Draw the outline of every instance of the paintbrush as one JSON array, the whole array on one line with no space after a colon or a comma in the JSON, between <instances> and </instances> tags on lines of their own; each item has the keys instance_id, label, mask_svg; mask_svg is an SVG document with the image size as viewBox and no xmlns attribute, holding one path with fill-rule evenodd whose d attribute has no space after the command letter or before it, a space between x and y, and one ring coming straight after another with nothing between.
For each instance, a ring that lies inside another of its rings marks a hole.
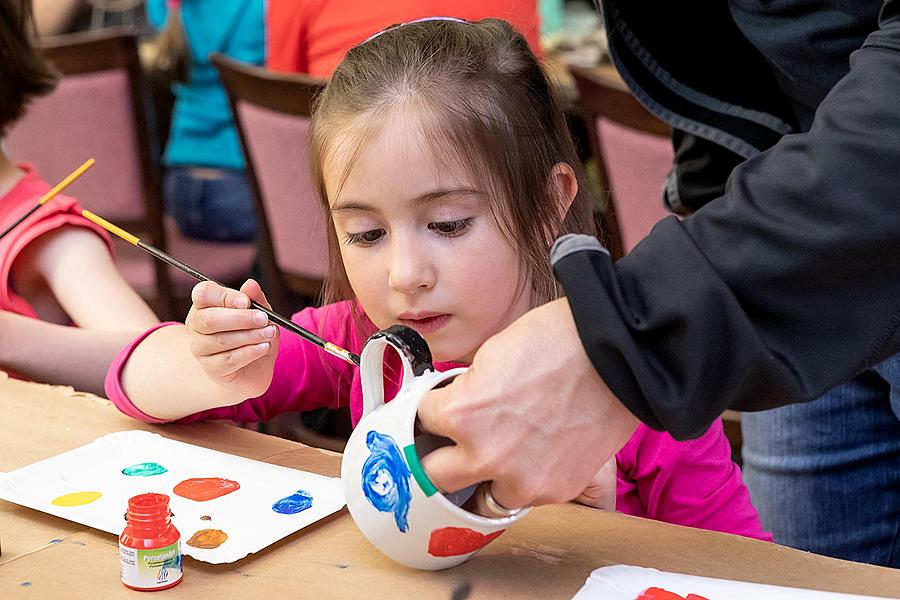
<instances>
[{"instance_id":1,"label":"paintbrush","mask_svg":"<svg viewBox=\"0 0 900 600\"><path fill-rule=\"evenodd\" d=\"M8 227L0 234L1 239L30 216L42 206L48 202L79 177L95 163L94 159L90 158L74 171L41 197L35 205Z\"/></svg>"},{"instance_id":2,"label":"paintbrush","mask_svg":"<svg viewBox=\"0 0 900 600\"><path fill-rule=\"evenodd\" d=\"M86 218L129 243L138 247L164 262L181 270L200 281L210 281L218 283L198 271L176 259L155 247L142 241L138 238L86 209L81 212ZM334 344L303 328L282 316L256 302L251 300L251 307L263 312L269 317L270 321L281 326L318 346L327 352L355 366L360 366L360 357Z\"/></svg>"}]
</instances>

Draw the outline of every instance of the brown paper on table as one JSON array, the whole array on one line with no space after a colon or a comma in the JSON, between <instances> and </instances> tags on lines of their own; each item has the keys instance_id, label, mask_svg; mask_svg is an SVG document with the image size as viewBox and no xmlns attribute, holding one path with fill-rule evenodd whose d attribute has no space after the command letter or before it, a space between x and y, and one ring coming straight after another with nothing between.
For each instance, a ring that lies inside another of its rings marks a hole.
<instances>
[{"instance_id":1,"label":"brown paper on table","mask_svg":"<svg viewBox=\"0 0 900 600\"><path fill-rule=\"evenodd\" d=\"M627 564L697 575L797 587L900 598L900 571L820 557L771 544L634 518L574 505L539 507L462 566L442 572L418 572L397 565L380 555L363 537L344 510L238 562L217 566L186 559L184 582L164 592L165 598L355 598L572 598L593 570L604 565ZM0 471L9 471L79 446L110 432L142 428L174 439L267 462L332 476L339 475L340 456L223 423L157 426L141 423L120 414L108 401L63 388L6 380L0 371ZM118 598L127 595L119 580L116 537L0 500L0 531L4 552L0 562L0 597Z\"/></svg>"}]
</instances>

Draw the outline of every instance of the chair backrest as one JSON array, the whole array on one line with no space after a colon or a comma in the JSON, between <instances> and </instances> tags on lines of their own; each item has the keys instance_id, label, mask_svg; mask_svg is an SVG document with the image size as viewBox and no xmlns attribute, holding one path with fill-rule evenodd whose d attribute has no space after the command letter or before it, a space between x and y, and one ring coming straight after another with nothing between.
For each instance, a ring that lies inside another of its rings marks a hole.
<instances>
[{"instance_id":1,"label":"chair backrest","mask_svg":"<svg viewBox=\"0 0 900 600\"><path fill-rule=\"evenodd\" d=\"M313 99L324 89L325 81L304 75L276 73L265 69L240 63L220 54L213 54L211 58L227 91L247 161L247 171L257 202L260 227L259 246L262 266L277 283L295 293L310 296L317 296L328 273L328 258L325 216L319 205L311 178L308 148L308 133Z\"/></svg>"},{"instance_id":2,"label":"chair backrest","mask_svg":"<svg viewBox=\"0 0 900 600\"><path fill-rule=\"evenodd\" d=\"M66 190L87 208L146 239L157 247L166 248L161 220L162 205L155 159L156 153L148 129L146 100L149 96L142 76L135 35L122 31L104 31L51 38L42 45L43 53L63 75L57 87L51 94L37 99L29 106L25 116L10 129L6 142L14 160L34 162L44 178L51 182L60 180L87 157L97 158L96 166ZM154 260L156 309L163 314L167 314L170 298L170 287L165 265ZM120 252L140 254L140 250L126 245Z\"/></svg>"},{"instance_id":3,"label":"chair backrest","mask_svg":"<svg viewBox=\"0 0 900 600\"><path fill-rule=\"evenodd\" d=\"M662 192L666 176L672 166L674 157L669 127L646 110L630 93L615 73L605 74L601 71L571 67L570 71L578 88L580 108L585 119L593 153L597 159L607 201L607 208L603 224L610 232L613 239L613 254L618 257L632 249L660 219L670 215L662 202Z\"/></svg>"}]
</instances>

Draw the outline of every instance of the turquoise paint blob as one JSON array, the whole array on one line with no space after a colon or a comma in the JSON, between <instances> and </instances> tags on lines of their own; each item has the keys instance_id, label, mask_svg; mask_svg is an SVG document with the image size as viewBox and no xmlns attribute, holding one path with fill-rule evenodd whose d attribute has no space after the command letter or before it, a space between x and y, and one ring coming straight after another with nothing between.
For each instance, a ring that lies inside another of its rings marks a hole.
<instances>
[{"instance_id":1,"label":"turquoise paint blob","mask_svg":"<svg viewBox=\"0 0 900 600\"><path fill-rule=\"evenodd\" d=\"M166 468L159 464L154 462L144 462L127 467L122 469L122 473L127 476L134 476L145 477L163 474L167 472Z\"/></svg>"},{"instance_id":2,"label":"turquoise paint blob","mask_svg":"<svg viewBox=\"0 0 900 600\"><path fill-rule=\"evenodd\" d=\"M303 511L311 507L313 502L313 496L304 490L297 490L297 492L291 495L276 501L272 506L272 510L281 514L295 514Z\"/></svg>"}]
</instances>

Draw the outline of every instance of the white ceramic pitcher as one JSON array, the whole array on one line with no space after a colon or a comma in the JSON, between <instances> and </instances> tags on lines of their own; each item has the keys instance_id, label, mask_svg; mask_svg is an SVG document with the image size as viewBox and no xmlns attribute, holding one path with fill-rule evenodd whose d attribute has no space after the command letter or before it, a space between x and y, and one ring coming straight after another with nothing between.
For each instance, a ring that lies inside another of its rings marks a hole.
<instances>
[{"instance_id":1,"label":"white ceramic pitcher","mask_svg":"<svg viewBox=\"0 0 900 600\"><path fill-rule=\"evenodd\" d=\"M452 502L433 485L421 467L419 456L435 445L433 436L416 436L415 426L418 406L427 391L465 371L463 367L444 372L435 372L427 342L415 331L400 324L376 333L368 339L361 356L361 373L364 399L363 415L348 441L342 459L342 480L348 508L355 522L371 543L393 560L414 568L435 570L455 566L465 561L527 512L523 510L514 516L503 518L489 518L466 511ZM403 364L402 384L395 398L390 403L384 404L383 373L383 356L388 344L396 348Z\"/></svg>"}]
</instances>

